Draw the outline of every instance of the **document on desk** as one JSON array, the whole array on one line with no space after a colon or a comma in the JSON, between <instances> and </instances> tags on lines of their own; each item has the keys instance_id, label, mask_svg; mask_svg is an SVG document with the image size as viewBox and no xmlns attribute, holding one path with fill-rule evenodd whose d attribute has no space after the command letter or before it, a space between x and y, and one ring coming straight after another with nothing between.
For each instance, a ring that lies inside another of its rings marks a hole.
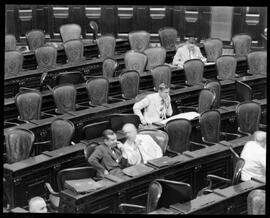
<instances>
[{"instance_id":1,"label":"document on desk","mask_svg":"<svg viewBox=\"0 0 270 218\"><path fill-rule=\"evenodd\" d=\"M88 179L69 180L66 180L64 184L64 187L72 191L75 191L77 193L85 193L94 191L98 189L100 189L104 187L103 185L97 182L90 178L86 178Z\"/></svg>"},{"instance_id":2,"label":"document on desk","mask_svg":"<svg viewBox=\"0 0 270 218\"><path fill-rule=\"evenodd\" d=\"M123 169L123 173L129 176L134 177L144 174L148 173L154 170L154 169L150 167L143 164L140 164L136 165Z\"/></svg>"},{"instance_id":3,"label":"document on desk","mask_svg":"<svg viewBox=\"0 0 270 218\"><path fill-rule=\"evenodd\" d=\"M199 117L200 114L196 112L188 112L184 113L181 113L173 116L165 120L162 120L160 123L164 125L166 125L166 124L168 121L180 118L184 118L190 120L195 119L193 118Z\"/></svg>"}]
</instances>

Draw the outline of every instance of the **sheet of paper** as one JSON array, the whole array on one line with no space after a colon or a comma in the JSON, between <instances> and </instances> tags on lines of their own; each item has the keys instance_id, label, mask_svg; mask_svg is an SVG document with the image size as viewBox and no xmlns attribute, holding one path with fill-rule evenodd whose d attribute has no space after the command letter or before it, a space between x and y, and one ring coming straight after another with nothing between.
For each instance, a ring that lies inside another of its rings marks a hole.
<instances>
[{"instance_id":1,"label":"sheet of paper","mask_svg":"<svg viewBox=\"0 0 270 218\"><path fill-rule=\"evenodd\" d=\"M190 120L191 120L199 116L200 114L196 112L187 112L185 113L181 113L171 117L165 120L161 121L161 123L165 125L167 122L174 119L183 118Z\"/></svg>"}]
</instances>

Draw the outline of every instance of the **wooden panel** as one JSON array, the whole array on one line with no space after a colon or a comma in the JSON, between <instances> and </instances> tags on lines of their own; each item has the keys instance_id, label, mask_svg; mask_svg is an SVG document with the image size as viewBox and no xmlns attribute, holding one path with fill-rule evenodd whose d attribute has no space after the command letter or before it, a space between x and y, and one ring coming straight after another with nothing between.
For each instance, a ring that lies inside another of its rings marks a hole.
<instances>
[{"instance_id":1,"label":"wooden panel","mask_svg":"<svg viewBox=\"0 0 270 218\"><path fill-rule=\"evenodd\" d=\"M211 10L212 13L211 20L210 34L211 38L218 38L222 40L223 41L231 41L232 33L233 12L233 8L231 7L225 7L221 6L223 7L212 7Z\"/></svg>"},{"instance_id":2,"label":"wooden panel","mask_svg":"<svg viewBox=\"0 0 270 218\"><path fill-rule=\"evenodd\" d=\"M16 13L14 8L13 5L6 5L6 17L5 17L6 19L5 26L6 24L5 33L9 34L13 34L17 36L16 33L17 28L16 27L16 16L15 12Z\"/></svg>"},{"instance_id":3,"label":"wooden panel","mask_svg":"<svg viewBox=\"0 0 270 218\"><path fill-rule=\"evenodd\" d=\"M179 36L181 41L183 41L185 33L184 35L184 12L183 7L176 6L173 8L172 17L172 27L176 29L178 32L178 36Z\"/></svg>"},{"instance_id":4,"label":"wooden panel","mask_svg":"<svg viewBox=\"0 0 270 218\"><path fill-rule=\"evenodd\" d=\"M82 30L82 35L84 39L85 36L85 31L83 27L84 27L84 16L83 16L85 12L84 11L84 7L83 7L79 5L72 5L71 7L70 5L69 11L70 13L69 18L69 22L71 23L75 23L81 26Z\"/></svg>"},{"instance_id":5,"label":"wooden panel","mask_svg":"<svg viewBox=\"0 0 270 218\"><path fill-rule=\"evenodd\" d=\"M98 25L99 29L99 34L97 35L100 35L101 22L100 17L101 19L101 7L97 6L85 5L84 14L84 25L82 27L84 30L85 34L85 38L93 38L93 33L89 25L90 20L91 21L95 21Z\"/></svg>"},{"instance_id":6,"label":"wooden panel","mask_svg":"<svg viewBox=\"0 0 270 218\"><path fill-rule=\"evenodd\" d=\"M55 38L60 39L60 31L59 29L61 25L65 24L70 23L69 18L70 11L68 6L62 5L56 6L58 5L53 5L49 7L50 12L51 22L50 21L51 27L50 25L51 31L51 38Z\"/></svg>"},{"instance_id":7,"label":"wooden panel","mask_svg":"<svg viewBox=\"0 0 270 218\"><path fill-rule=\"evenodd\" d=\"M265 8L261 7L246 7L243 14L244 18L243 27L243 32L248 33L250 36L251 34L252 40L254 45L259 44L261 45L261 38L260 34L263 33L264 25Z\"/></svg>"},{"instance_id":8,"label":"wooden panel","mask_svg":"<svg viewBox=\"0 0 270 218\"><path fill-rule=\"evenodd\" d=\"M205 6L201 6L199 9L199 24L200 28L199 37L200 39L204 39L209 38L210 33L211 17L211 7Z\"/></svg>"},{"instance_id":9,"label":"wooden panel","mask_svg":"<svg viewBox=\"0 0 270 218\"><path fill-rule=\"evenodd\" d=\"M234 7L233 17L232 34L232 38L235 34L242 33L243 31L243 24L242 26L244 19L243 13L244 7Z\"/></svg>"},{"instance_id":10,"label":"wooden panel","mask_svg":"<svg viewBox=\"0 0 270 218\"><path fill-rule=\"evenodd\" d=\"M150 24L149 11L149 7L147 6L138 6L134 7L135 11L133 27L133 30L144 30L149 31L150 29Z\"/></svg>"},{"instance_id":11,"label":"wooden panel","mask_svg":"<svg viewBox=\"0 0 270 218\"><path fill-rule=\"evenodd\" d=\"M31 6L24 5L24 7L22 7L22 6L18 8L18 23L19 34L20 40L25 40L25 33L33 29L33 11Z\"/></svg>"},{"instance_id":12,"label":"wooden panel","mask_svg":"<svg viewBox=\"0 0 270 218\"><path fill-rule=\"evenodd\" d=\"M128 37L128 33L132 31L133 31L134 8L129 6L122 6L122 5L117 7L118 26L118 30L117 28L118 33L118 37Z\"/></svg>"},{"instance_id":13,"label":"wooden panel","mask_svg":"<svg viewBox=\"0 0 270 218\"><path fill-rule=\"evenodd\" d=\"M184 16L184 38L190 36L194 36L197 38L198 38L200 30L199 25L199 7L191 6L187 6L185 7Z\"/></svg>"},{"instance_id":14,"label":"wooden panel","mask_svg":"<svg viewBox=\"0 0 270 218\"><path fill-rule=\"evenodd\" d=\"M116 38L117 36L116 28L117 24L117 14L116 7L114 6L102 6L101 15L101 24L100 28L101 30L101 34L108 34L106 33L113 34Z\"/></svg>"}]
</instances>

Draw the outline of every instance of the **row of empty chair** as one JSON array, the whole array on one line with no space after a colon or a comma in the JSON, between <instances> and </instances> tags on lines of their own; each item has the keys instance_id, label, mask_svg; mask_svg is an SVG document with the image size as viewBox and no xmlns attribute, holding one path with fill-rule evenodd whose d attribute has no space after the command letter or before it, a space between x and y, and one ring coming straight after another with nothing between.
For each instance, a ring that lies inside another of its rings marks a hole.
<instances>
[{"instance_id":1,"label":"row of empty chair","mask_svg":"<svg viewBox=\"0 0 270 218\"><path fill-rule=\"evenodd\" d=\"M80 35L79 26L75 24L67 24L62 32L63 35L67 34L67 40L64 36L63 45L68 59L68 63L73 63L85 60L83 56L83 43L80 39ZM36 57L39 67L47 69L56 65L56 51L52 48L47 48L37 49L45 45L43 41L45 40L42 36L40 40L34 39L37 41L42 41L39 43L33 43L38 45L32 49L34 50L38 49L38 52L36 52ZM142 52L150 46L150 34L145 31L135 31L130 33L129 37L129 41L131 49L138 52ZM115 56L115 47L116 41L113 35L106 34L102 36L97 39L97 44L99 49L100 57L103 59L107 57L114 58ZM208 61L215 61L217 57L222 56L222 50L223 44L221 40L217 39L209 39L204 42L204 46L205 48ZM235 51L236 57L245 57L250 51L251 40L250 36L244 35L245 34L233 37L233 41L235 46ZM161 42L161 46L167 49L175 48L176 45L177 31L172 28L164 28L159 31L160 35ZM8 45L12 44L12 39L9 40L10 35L7 35L7 43ZM14 46L9 46L12 48L6 50L14 50ZM164 51L159 51L162 53L159 55L163 56ZM75 27L75 33L71 30ZM18 52L16 56L20 56ZM37 34L38 39L39 34Z\"/></svg>"}]
</instances>

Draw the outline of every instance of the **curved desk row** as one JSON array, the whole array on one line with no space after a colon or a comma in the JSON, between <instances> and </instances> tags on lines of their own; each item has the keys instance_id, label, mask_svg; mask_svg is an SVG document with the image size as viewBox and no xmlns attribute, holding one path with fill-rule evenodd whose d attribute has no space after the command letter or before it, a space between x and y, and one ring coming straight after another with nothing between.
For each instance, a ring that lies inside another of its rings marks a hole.
<instances>
[{"instance_id":1,"label":"curved desk row","mask_svg":"<svg viewBox=\"0 0 270 218\"><path fill-rule=\"evenodd\" d=\"M118 204L122 202L141 204L145 201L149 183L156 178L162 178L190 183L192 185L195 196L200 189L206 185L206 175L211 173L230 178L232 175L232 154L228 147L217 143L215 146L194 151L181 155L182 161L172 166L167 166L163 168L154 170L148 174L142 175L120 183L115 184L111 187L105 188L101 190L83 195L78 195L68 190L61 191L62 204L61 212L84 212L95 213L117 212ZM74 146L65 147L51 152L47 152L13 164L4 164L4 177L6 181L4 190L10 195L10 200L11 208L19 206L21 207L27 205L27 201L32 197L37 195L45 197L44 182L50 182L55 190L56 188L56 175L59 170L71 167L83 166L87 165L83 153L84 143L79 143ZM241 150L246 141L251 140L249 136L230 141L235 150Z\"/></svg>"},{"instance_id":2,"label":"curved desk row","mask_svg":"<svg viewBox=\"0 0 270 218\"><path fill-rule=\"evenodd\" d=\"M134 104L134 99L130 100L127 100L123 102L112 103L107 105L107 107L99 106L72 112L73 115L66 114L57 116L69 120L74 123L76 127L75 142L78 142L79 138L78 139L78 134L80 130L84 125L105 120L113 113L133 113L132 108ZM184 106L197 105L198 103L198 95L203 86L195 86L182 89L178 89L172 90L171 94L171 99L176 102L177 105L186 105ZM38 120L33 120L32 123L21 124L20 127L28 129L34 132L37 140L42 141L48 140L49 136L48 132L50 132L50 126L51 122L56 118L54 117ZM266 76L257 75L256 76L244 77L237 79L240 81L242 81L250 85L254 90L254 98L261 99L265 97L265 90ZM222 87L221 98L224 98L234 100L235 98L235 82L227 80L221 82ZM4 110L5 116L15 116L11 114L17 115L15 104L10 101L10 105L5 106ZM51 95L48 95L48 98L44 97L44 105L49 104L48 102L53 100ZM5 131L11 126L5 126ZM7 117L4 118L7 120Z\"/></svg>"}]
</instances>

